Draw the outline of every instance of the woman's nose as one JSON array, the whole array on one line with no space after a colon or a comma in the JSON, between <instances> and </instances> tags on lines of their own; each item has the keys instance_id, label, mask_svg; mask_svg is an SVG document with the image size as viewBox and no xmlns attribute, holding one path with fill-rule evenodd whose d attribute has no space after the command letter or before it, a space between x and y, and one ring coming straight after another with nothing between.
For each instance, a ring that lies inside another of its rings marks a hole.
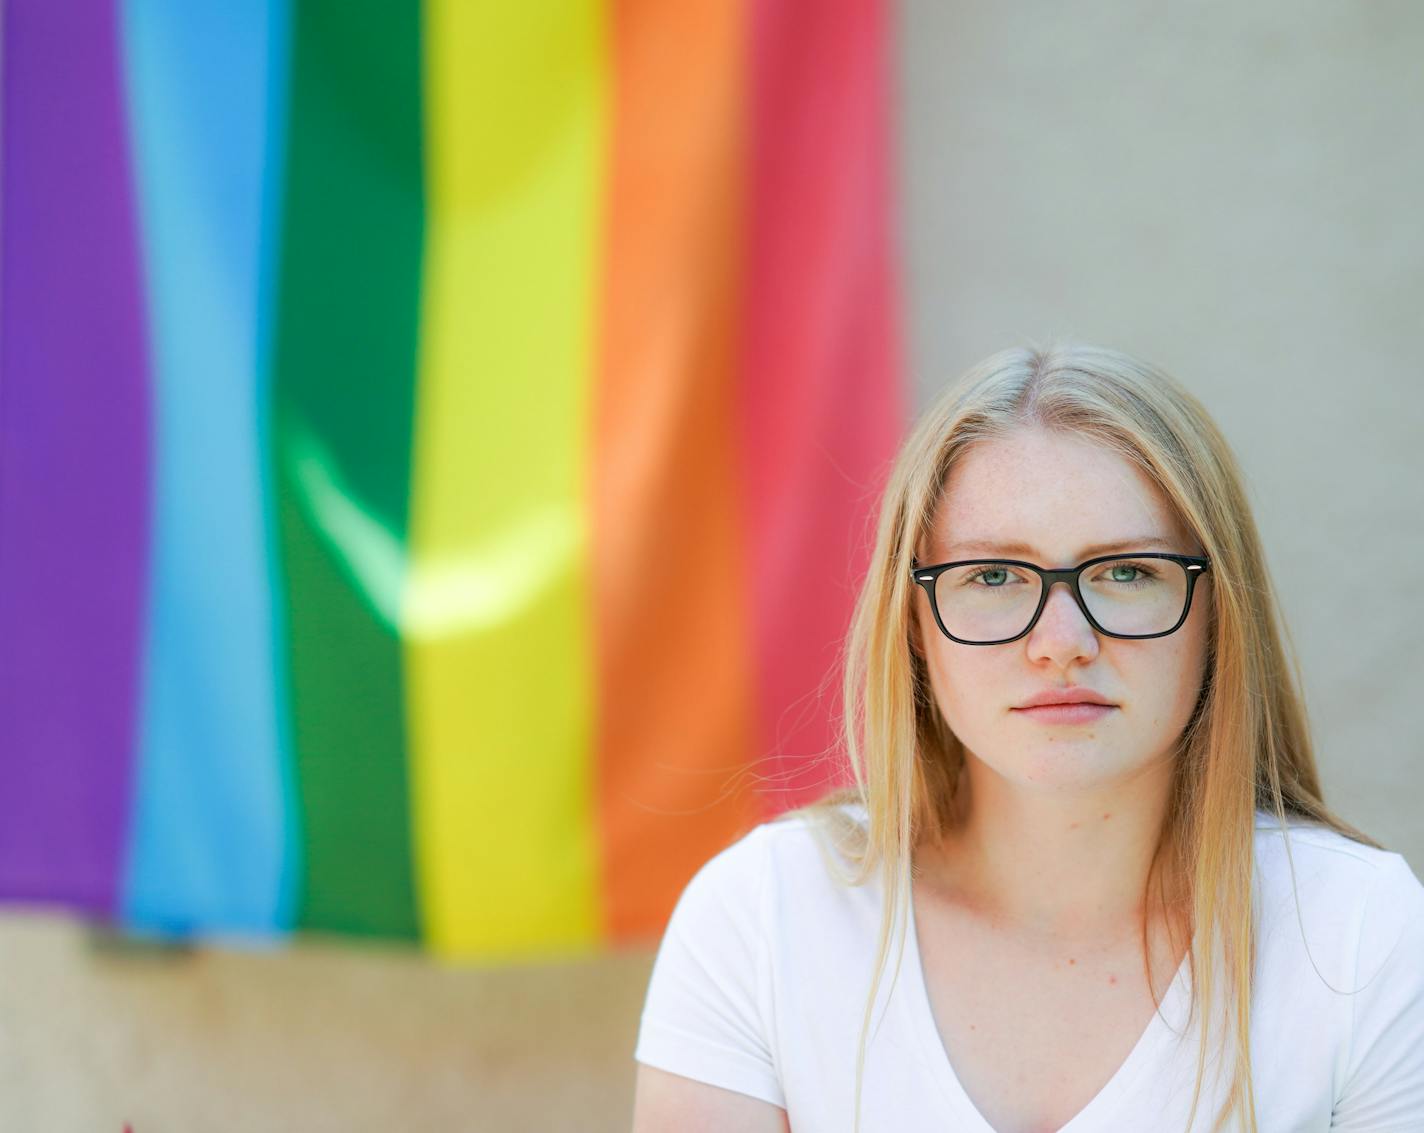
<instances>
[{"instance_id":1,"label":"woman's nose","mask_svg":"<svg viewBox=\"0 0 1424 1133\"><path fill-rule=\"evenodd\" d=\"M1056 582L1050 587L1044 607L1030 637L1031 651L1056 659L1096 654L1098 647L1098 635L1079 607L1068 584Z\"/></svg>"}]
</instances>

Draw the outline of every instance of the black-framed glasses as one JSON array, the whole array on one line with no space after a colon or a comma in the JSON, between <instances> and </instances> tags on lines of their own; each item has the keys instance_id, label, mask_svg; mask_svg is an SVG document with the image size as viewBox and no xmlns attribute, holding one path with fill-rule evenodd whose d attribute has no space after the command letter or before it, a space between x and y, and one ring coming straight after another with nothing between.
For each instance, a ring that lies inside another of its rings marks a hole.
<instances>
[{"instance_id":1,"label":"black-framed glasses","mask_svg":"<svg viewBox=\"0 0 1424 1133\"><path fill-rule=\"evenodd\" d=\"M1098 556L1071 568L1047 569L1028 562L1003 559L977 559L922 566L912 558L912 579L927 593L939 630L953 642L969 645L992 645L1010 643L1028 634L1039 619L1054 583L1065 582L1089 624L1098 632L1114 638L1139 639L1162 637L1177 631L1187 618L1197 580L1211 567L1207 557L1150 552Z\"/></svg>"}]
</instances>

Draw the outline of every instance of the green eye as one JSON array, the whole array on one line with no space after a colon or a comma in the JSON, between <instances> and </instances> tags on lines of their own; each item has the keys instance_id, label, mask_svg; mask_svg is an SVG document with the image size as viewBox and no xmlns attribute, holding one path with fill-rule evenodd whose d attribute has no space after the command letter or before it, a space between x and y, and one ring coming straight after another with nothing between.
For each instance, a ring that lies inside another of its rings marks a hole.
<instances>
[{"instance_id":1,"label":"green eye","mask_svg":"<svg viewBox=\"0 0 1424 1133\"><path fill-rule=\"evenodd\" d=\"M1001 589L1014 580L1015 575L1007 566L995 565L986 565L974 569L963 579L960 585L967 586L973 586L983 589Z\"/></svg>"},{"instance_id":2,"label":"green eye","mask_svg":"<svg viewBox=\"0 0 1424 1133\"><path fill-rule=\"evenodd\" d=\"M1102 573L1098 577L1099 581L1125 586L1144 586L1158 579L1159 573L1151 567L1139 562L1118 561L1103 565Z\"/></svg>"}]
</instances>

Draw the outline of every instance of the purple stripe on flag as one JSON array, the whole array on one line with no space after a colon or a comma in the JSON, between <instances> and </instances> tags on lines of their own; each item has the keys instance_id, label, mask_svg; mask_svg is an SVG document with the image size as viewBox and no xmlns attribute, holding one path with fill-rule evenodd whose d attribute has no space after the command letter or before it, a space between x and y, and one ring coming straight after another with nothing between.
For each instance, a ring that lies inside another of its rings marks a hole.
<instances>
[{"instance_id":1,"label":"purple stripe on flag","mask_svg":"<svg viewBox=\"0 0 1424 1133\"><path fill-rule=\"evenodd\" d=\"M118 68L119 50L114 6L105 0L13 0L5 5L0 213L0 602L0 899L73 906L107 916L113 912L126 837L142 638L148 519L149 400L129 162Z\"/></svg>"}]
</instances>

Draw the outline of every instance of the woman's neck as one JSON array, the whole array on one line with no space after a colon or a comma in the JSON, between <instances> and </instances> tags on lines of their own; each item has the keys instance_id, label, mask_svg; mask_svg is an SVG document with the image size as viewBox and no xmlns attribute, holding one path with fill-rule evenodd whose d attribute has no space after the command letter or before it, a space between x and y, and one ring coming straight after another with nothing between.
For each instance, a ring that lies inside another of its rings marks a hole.
<instances>
[{"instance_id":1,"label":"woman's neck","mask_svg":"<svg viewBox=\"0 0 1424 1133\"><path fill-rule=\"evenodd\" d=\"M930 840L915 853L916 873L932 893L1017 936L1053 940L1102 941L1141 931L1145 919L1157 911L1148 907L1148 876L1156 858L1170 791L1170 763L1154 767L1129 782L1084 792L1035 792L1005 781L967 754L953 822L937 840ZM1181 892L1176 878L1162 877L1167 894Z\"/></svg>"}]
</instances>

